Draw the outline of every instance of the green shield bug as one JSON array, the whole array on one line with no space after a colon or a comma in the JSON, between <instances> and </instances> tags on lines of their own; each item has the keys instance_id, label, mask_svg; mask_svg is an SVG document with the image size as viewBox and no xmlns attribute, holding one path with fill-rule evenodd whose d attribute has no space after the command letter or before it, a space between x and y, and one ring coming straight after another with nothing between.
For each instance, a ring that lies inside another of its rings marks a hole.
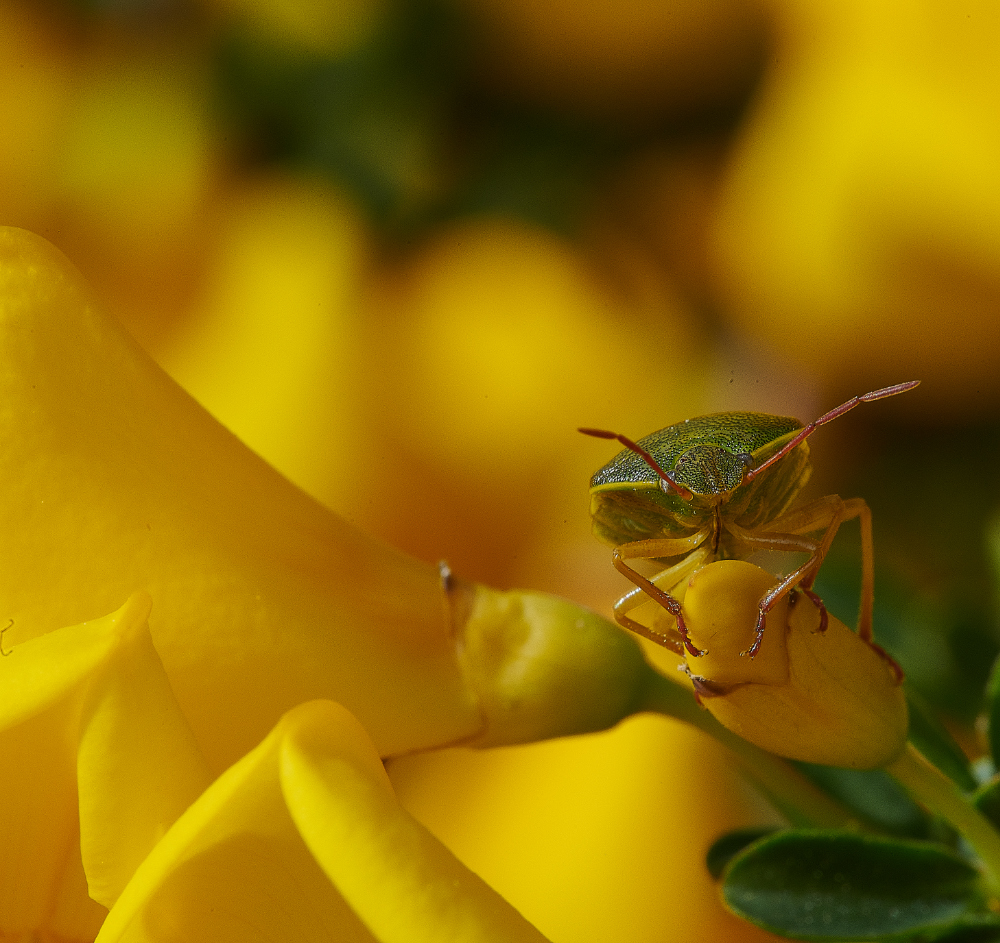
<instances>
[{"instance_id":1,"label":"green shield bug","mask_svg":"<svg viewBox=\"0 0 1000 943\"><path fill-rule=\"evenodd\" d=\"M750 412L721 413L690 419L650 434L636 442L619 433L582 427L583 434L619 441L626 448L593 476L590 489L594 533L613 547L613 565L637 587L615 602L614 615L620 625L681 654L702 655L688 637L679 601L667 592L703 566L720 559L742 559L758 551L788 551L807 554L808 558L761 597L754 643L744 654L754 658L763 639L767 614L784 596L799 588L821 611L820 631L827 625L826 608L811 587L841 523L858 517L861 530L862 570L858 635L871 644L874 570L871 513L863 499L829 495L794 507L793 501L811 474L807 438L818 428L864 402L875 401L913 389L920 381L909 381L854 397L805 426L797 419ZM627 614L651 597L674 617L677 629L663 634L634 620ZM665 567L651 579L640 574L626 561L648 559Z\"/></svg>"}]
</instances>

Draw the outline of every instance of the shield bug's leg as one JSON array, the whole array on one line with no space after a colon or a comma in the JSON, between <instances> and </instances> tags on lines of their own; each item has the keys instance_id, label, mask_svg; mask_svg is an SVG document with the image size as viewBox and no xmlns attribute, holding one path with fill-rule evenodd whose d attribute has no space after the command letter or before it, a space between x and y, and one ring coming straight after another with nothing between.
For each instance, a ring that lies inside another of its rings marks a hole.
<instances>
[{"instance_id":1,"label":"shield bug's leg","mask_svg":"<svg viewBox=\"0 0 1000 943\"><path fill-rule=\"evenodd\" d=\"M613 552L613 562L616 569L674 616L678 633L687 652L694 656L705 654L693 645L689 639L680 604L677 600L626 563L630 559L652 559L672 557L695 549L704 542L711 532L711 528L704 528L689 537L652 539L632 542L615 548ZM635 620L628 619L628 623L620 623L635 632ZM638 633L650 637L645 630Z\"/></svg>"},{"instance_id":2,"label":"shield bug's leg","mask_svg":"<svg viewBox=\"0 0 1000 943\"><path fill-rule=\"evenodd\" d=\"M874 561L874 552L871 510L863 499L855 498L846 501L847 511L846 520L856 516L859 520L861 536L862 566L861 590L857 631L859 636L878 650L883 651L873 642ZM882 652L901 674L901 669L886 653Z\"/></svg>"},{"instance_id":3,"label":"shield bug's leg","mask_svg":"<svg viewBox=\"0 0 1000 943\"><path fill-rule=\"evenodd\" d=\"M802 586L804 592L819 610L820 618L819 633L825 632L828 624L828 613L824 603L810 588L818 569L826 555L844 517L844 502L837 495L819 500L833 508L833 513L822 539L806 561L767 593L760 601L756 636L753 644L746 654L753 658L759 648L763 637L767 613L786 595L794 588Z\"/></svg>"},{"instance_id":4,"label":"shield bug's leg","mask_svg":"<svg viewBox=\"0 0 1000 943\"><path fill-rule=\"evenodd\" d=\"M634 620L627 613L650 601L650 595L643 586L638 586L618 600L614 606L614 615L617 622L624 627L683 656L685 652L686 639L677 631L661 633ZM649 582L669 595L669 590L683 581L707 560L711 553L710 548L702 545L678 563L655 575Z\"/></svg>"},{"instance_id":5,"label":"shield bug's leg","mask_svg":"<svg viewBox=\"0 0 1000 943\"><path fill-rule=\"evenodd\" d=\"M759 649L766 623L766 615L792 588L799 587L819 610L821 619L818 631L825 631L828 621L826 606L811 587L842 522L856 517L860 519L862 542L862 582L858 634L864 641L871 643L872 630L871 621L873 594L873 551L870 510L862 499L845 500L831 494L780 516L760 530L751 533L731 524L726 525L742 542L757 549L775 549L808 552L809 558L768 592L761 600L755 641L746 653L752 658ZM818 543L803 535L823 529L824 533Z\"/></svg>"},{"instance_id":6,"label":"shield bug's leg","mask_svg":"<svg viewBox=\"0 0 1000 943\"><path fill-rule=\"evenodd\" d=\"M731 522L725 522L724 526L748 549L807 553L807 560L779 582L760 600L755 639L749 650L742 653L752 658L757 654L765 631L767 613L794 588L804 581L822 561L825 554L824 543L828 537L831 542L841 519L843 502L838 496L829 496L796 511L803 533L775 533L760 530L748 531ZM806 587L807 594L820 611L820 632L825 630L828 618L825 606L816 594ZM824 537L818 541L805 535L823 528L827 529Z\"/></svg>"},{"instance_id":7,"label":"shield bug's leg","mask_svg":"<svg viewBox=\"0 0 1000 943\"><path fill-rule=\"evenodd\" d=\"M801 582L801 587L819 607L818 597L810 590L840 525L847 521L858 518L860 527L862 564L861 589L857 633L865 642L872 643L872 615L874 592L874 561L872 519L871 511L862 498L841 499L837 496L828 496L784 514L767 524L765 530L781 530L795 535L826 528L826 533L809 562L814 567Z\"/></svg>"},{"instance_id":8,"label":"shield bug's leg","mask_svg":"<svg viewBox=\"0 0 1000 943\"><path fill-rule=\"evenodd\" d=\"M622 561L619 548L613 550L613 563L618 570L673 615L676 621L676 628L681 640L681 648L696 657L703 655L703 651L695 647L689 638L683 617L680 602L666 592L656 587L653 583ZM651 631L625 616L619 623L654 641L658 640Z\"/></svg>"},{"instance_id":9,"label":"shield bug's leg","mask_svg":"<svg viewBox=\"0 0 1000 943\"><path fill-rule=\"evenodd\" d=\"M676 654L683 656L685 652L684 643L679 634L671 633L661 633L636 621L625 613L638 604L646 601L647 596L643 587L637 587L615 602L613 609L614 617L617 623L624 628L672 651Z\"/></svg>"},{"instance_id":10,"label":"shield bug's leg","mask_svg":"<svg viewBox=\"0 0 1000 943\"><path fill-rule=\"evenodd\" d=\"M899 684L905 680L905 673L899 664L883 647L872 641L867 642L875 652L886 661L895 678L896 683Z\"/></svg>"}]
</instances>

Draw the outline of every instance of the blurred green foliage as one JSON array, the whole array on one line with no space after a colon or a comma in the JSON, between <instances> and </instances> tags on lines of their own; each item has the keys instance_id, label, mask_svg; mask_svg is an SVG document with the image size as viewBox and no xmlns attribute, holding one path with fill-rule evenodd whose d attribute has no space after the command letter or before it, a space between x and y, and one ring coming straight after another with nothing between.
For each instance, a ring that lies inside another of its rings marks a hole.
<instances>
[{"instance_id":1,"label":"blurred green foliage","mask_svg":"<svg viewBox=\"0 0 1000 943\"><path fill-rule=\"evenodd\" d=\"M337 55L294 48L236 24L221 31L215 53L221 107L248 159L283 163L301 170L322 174L350 189L386 233L409 236L445 219L484 213L513 215L567 234L575 230L584 211L616 164L651 144L687 140L735 128L752 86L731 101L692 115L670 115L638 129L612 116L592 117L530 103L493 89L476 70L477 23L443 0L397 2L378 30L358 45Z\"/></svg>"}]
</instances>

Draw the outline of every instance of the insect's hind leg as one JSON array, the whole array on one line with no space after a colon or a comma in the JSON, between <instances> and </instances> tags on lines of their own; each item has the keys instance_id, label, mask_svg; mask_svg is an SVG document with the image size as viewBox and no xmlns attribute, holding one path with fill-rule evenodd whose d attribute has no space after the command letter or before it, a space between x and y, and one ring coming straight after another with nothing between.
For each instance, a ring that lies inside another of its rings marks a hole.
<instances>
[{"instance_id":1,"label":"insect's hind leg","mask_svg":"<svg viewBox=\"0 0 1000 943\"><path fill-rule=\"evenodd\" d=\"M857 633L865 642L873 643L872 619L874 590L874 562L872 516L867 503L861 498L843 499L832 494L780 516L767 525L767 530L781 530L791 534L801 534L824 529L822 538L806 563L795 572L806 571L799 584L812 600L826 610L811 589L823 562L842 523L857 518L860 527L862 571Z\"/></svg>"},{"instance_id":2,"label":"insect's hind leg","mask_svg":"<svg viewBox=\"0 0 1000 943\"><path fill-rule=\"evenodd\" d=\"M773 549L806 552L810 557L761 598L755 641L746 654L753 658L759 648L763 636L767 613L794 588L800 587L820 611L820 631L824 631L829 620L825 605L811 587L842 523L856 517L860 519L862 544L862 589L858 628L858 636L871 645L872 630L871 621L873 594L873 552L870 510L862 499L843 499L835 495L829 495L779 516L757 531L751 532L727 524L731 532L746 545L759 549ZM821 530L824 534L817 540L805 535Z\"/></svg>"},{"instance_id":3,"label":"insect's hind leg","mask_svg":"<svg viewBox=\"0 0 1000 943\"><path fill-rule=\"evenodd\" d=\"M614 606L615 620L624 627L680 654L686 651L695 657L705 654L690 642L679 602L657 583L663 583L671 587L680 582L706 560L713 552L707 547L700 547L711 531L705 529L685 538L667 538L636 541L616 547L613 552L613 565L638 588L622 597ZM644 595L656 601L675 618L678 639L649 628L630 618L627 613L645 601ZM624 561L631 559L651 559L674 556L687 551L687 555L683 560L649 580Z\"/></svg>"}]
</instances>

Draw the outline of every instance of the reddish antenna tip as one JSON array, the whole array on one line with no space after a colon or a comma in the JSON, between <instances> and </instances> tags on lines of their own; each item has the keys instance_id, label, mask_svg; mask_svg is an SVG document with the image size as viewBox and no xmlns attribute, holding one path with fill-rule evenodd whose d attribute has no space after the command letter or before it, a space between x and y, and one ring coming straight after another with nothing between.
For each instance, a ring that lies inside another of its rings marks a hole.
<instances>
[{"instance_id":1,"label":"reddish antenna tip","mask_svg":"<svg viewBox=\"0 0 1000 943\"><path fill-rule=\"evenodd\" d=\"M869 402L908 391L916 387L920 384L921 380L914 380L897 384L859 396L858 399L864 402Z\"/></svg>"}]
</instances>

